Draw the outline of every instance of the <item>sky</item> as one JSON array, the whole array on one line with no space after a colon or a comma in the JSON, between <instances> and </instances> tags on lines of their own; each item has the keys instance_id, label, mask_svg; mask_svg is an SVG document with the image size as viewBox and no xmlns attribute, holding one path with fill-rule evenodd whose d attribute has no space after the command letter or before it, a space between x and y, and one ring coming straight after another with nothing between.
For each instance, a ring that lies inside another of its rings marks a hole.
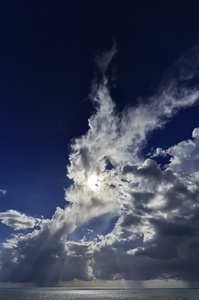
<instances>
[{"instance_id":1,"label":"sky","mask_svg":"<svg viewBox=\"0 0 199 300\"><path fill-rule=\"evenodd\" d=\"M199 2L192 0L174 0L160 1L100 0L20 1L0 1L0 117L0 286L39 286L148 288L153 287L199 287L199 220L199 71Z\"/></svg>"}]
</instances>

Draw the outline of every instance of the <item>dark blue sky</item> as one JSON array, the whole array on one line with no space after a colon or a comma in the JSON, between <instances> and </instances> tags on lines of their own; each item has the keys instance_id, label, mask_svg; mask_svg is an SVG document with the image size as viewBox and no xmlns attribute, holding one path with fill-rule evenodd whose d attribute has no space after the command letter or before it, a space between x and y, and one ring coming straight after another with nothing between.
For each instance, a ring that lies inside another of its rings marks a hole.
<instances>
[{"instance_id":1,"label":"dark blue sky","mask_svg":"<svg viewBox=\"0 0 199 300\"><path fill-rule=\"evenodd\" d=\"M9 191L5 197L1 199L1 211L11 207L31 213L44 214L46 218L51 215L56 205L64 206L63 193L63 187L67 186L66 171L68 144L71 138L83 134L87 129L87 120L93 109L91 104L87 98L94 75L95 67L95 58L100 52L110 48L113 39L117 41L118 52L115 62L116 87L112 92L117 104L120 110L125 105L135 103L140 96L150 95L158 85L164 72L172 63L198 40L199 16L199 8L198 1L79 1L8 1L0 1L0 11L1 45L0 56L1 66L0 70L1 126L1 153L0 157L1 175L1 186ZM40 202L39 208L34 204Z\"/></svg>"},{"instance_id":2,"label":"dark blue sky","mask_svg":"<svg viewBox=\"0 0 199 300\"><path fill-rule=\"evenodd\" d=\"M109 49L115 39L117 46L117 53L110 67L110 91L119 111L126 107L137 105L139 97L143 97L144 101L156 91L165 73L174 62L199 41L199 2L192 0L143 1L121 0L86 0L32 1L0 0L0 139L1 143L0 154L0 188L8 191L0 200L0 212L12 209L34 216L51 218L57 206L64 208L66 202L64 198L64 190L71 182L66 176L66 167L68 163L69 147L71 139L83 135L88 129L88 119L94 109L88 96L93 81L98 75L95 62L100 53ZM198 118L199 108L196 106L179 112L175 119L168 123L166 129L154 131L144 152L146 155L152 147L168 147L181 141L191 138L192 130L199 126ZM13 231L0 223L1 241Z\"/></svg>"}]
</instances>

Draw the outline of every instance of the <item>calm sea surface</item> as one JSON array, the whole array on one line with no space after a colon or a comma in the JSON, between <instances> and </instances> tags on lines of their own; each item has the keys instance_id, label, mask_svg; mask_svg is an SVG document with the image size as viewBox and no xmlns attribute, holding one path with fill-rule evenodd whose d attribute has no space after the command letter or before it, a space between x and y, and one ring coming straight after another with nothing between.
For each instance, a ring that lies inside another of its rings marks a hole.
<instances>
[{"instance_id":1,"label":"calm sea surface","mask_svg":"<svg viewBox=\"0 0 199 300\"><path fill-rule=\"evenodd\" d=\"M80 299L83 300L95 299L94 300L100 299L108 300L123 300L127 299L138 300L199 300L199 289L158 289L136 290L72 290L60 288L44 288L22 289L8 289L0 288L0 300L63 300L67 299L76 300Z\"/></svg>"}]
</instances>

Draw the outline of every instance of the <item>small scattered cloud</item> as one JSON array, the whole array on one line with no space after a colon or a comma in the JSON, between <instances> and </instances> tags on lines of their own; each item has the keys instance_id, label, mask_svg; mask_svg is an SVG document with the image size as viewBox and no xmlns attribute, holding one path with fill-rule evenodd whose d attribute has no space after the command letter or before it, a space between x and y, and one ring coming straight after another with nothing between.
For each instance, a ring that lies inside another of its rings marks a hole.
<instances>
[{"instance_id":1,"label":"small scattered cloud","mask_svg":"<svg viewBox=\"0 0 199 300\"><path fill-rule=\"evenodd\" d=\"M2 196L6 195L7 191L8 190L2 189L0 189L0 196Z\"/></svg>"},{"instance_id":2,"label":"small scattered cloud","mask_svg":"<svg viewBox=\"0 0 199 300\"><path fill-rule=\"evenodd\" d=\"M28 216L15 210L10 209L9 211L3 212L0 213L0 217L1 223L13 228L14 230L18 230L30 228L34 228L36 226L40 225L43 221L42 219L31 217L33 216Z\"/></svg>"}]
</instances>

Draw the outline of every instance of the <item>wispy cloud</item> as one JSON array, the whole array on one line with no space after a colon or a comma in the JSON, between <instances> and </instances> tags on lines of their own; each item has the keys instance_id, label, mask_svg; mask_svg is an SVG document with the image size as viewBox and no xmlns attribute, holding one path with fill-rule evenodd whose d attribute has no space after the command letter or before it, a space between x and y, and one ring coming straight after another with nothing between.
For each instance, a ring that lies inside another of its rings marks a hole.
<instances>
[{"instance_id":1,"label":"wispy cloud","mask_svg":"<svg viewBox=\"0 0 199 300\"><path fill-rule=\"evenodd\" d=\"M8 190L2 189L0 189L0 196L2 196L6 195L7 191Z\"/></svg>"},{"instance_id":2,"label":"wispy cloud","mask_svg":"<svg viewBox=\"0 0 199 300\"><path fill-rule=\"evenodd\" d=\"M102 74L104 77L110 64L112 60L117 52L117 48L115 40L114 39L113 44L110 50L102 53L99 54L101 55L98 55L95 61L98 69Z\"/></svg>"},{"instance_id":3,"label":"wispy cloud","mask_svg":"<svg viewBox=\"0 0 199 300\"><path fill-rule=\"evenodd\" d=\"M161 128L181 109L195 104L199 97L199 90L195 80L196 72L195 66L199 64L198 55L198 47L193 48L184 56L167 72L157 93L149 99L142 99L136 107L131 107L119 113L110 95L106 73L108 66L116 52L115 43L111 50L103 54L98 63L103 78L92 93L96 111L88 120L89 129L86 134L73 140L69 157L70 164L67 168L67 176L74 181L70 188L66 190L65 198L70 204L63 209L57 208L51 220L42 223L39 229L35 229L32 233L12 238L4 244L5 248L2 254L2 265L1 280L8 281L30 281L43 285L76 279L83 280L124 280L143 280L175 278L189 281L198 279L198 262L197 255L199 247L198 240L199 225L198 220L199 209L198 204L199 191L197 181L199 169L198 158L198 129L193 130L193 138L188 141L184 141L167 149L158 149L154 155L146 160L142 154L143 147L146 145L149 133L156 129ZM109 222L117 218L111 230L105 234L98 233L91 239L83 238L72 240L78 228L84 227L92 231L92 223L107 214ZM34 228L37 223L35 219L11 210L0 214L3 223L16 229L29 228ZM154 158L159 154L172 156L170 162L163 170L159 167Z\"/></svg>"}]
</instances>

